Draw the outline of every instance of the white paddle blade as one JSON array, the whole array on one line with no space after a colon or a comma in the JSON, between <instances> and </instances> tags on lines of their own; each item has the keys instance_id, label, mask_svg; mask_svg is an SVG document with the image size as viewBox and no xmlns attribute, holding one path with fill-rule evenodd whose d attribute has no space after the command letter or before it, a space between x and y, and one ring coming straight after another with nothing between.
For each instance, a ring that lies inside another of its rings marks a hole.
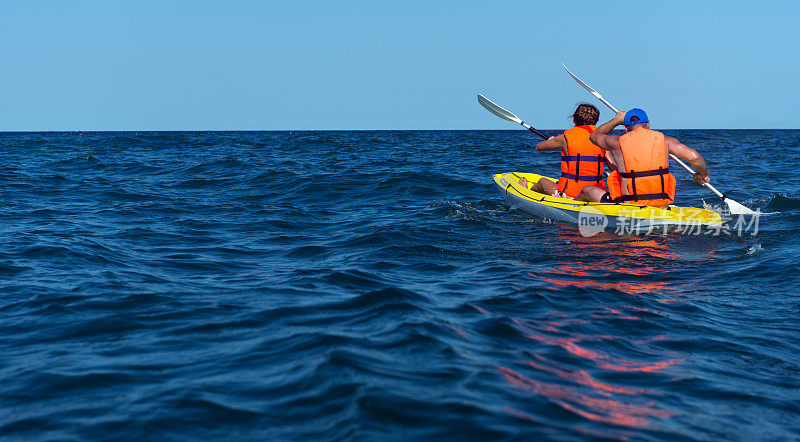
<instances>
[{"instance_id":1,"label":"white paddle blade","mask_svg":"<svg viewBox=\"0 0 800 442\"><path fill-rule=\"evenodd\" d=\"M515 115L509 111L499 106L493 102L482 95L480 94L477 95L479 103L489 111L499 117L505 120L517 123L518 124L522 124L522 120Z\"/></svg>"},{"instance_id":2,"label":"white paddle blade","mask_svg":"<svg viewBox=\"0 0 800 442\"><path fill-rule=\"evenodd\" d=\"M752 215L756 214L756 212L737 202L728 198L724 198L723 202L724 201L728 206L731 214L736 215Z\"/></svg>"},{"instance_id":3,"label":"white paddle blade","mask_svg":"<svg viewBox=\"0 0 800 442\"><path fill-rule=\"evenodd\" d=\"M585 83L569 70L563 62L562 65L572 78L587 90L591 93L596 96L599 96L599 93L587 84Z\"/></svg>"},{"instance_id":4,"label":"white paddle blade","mask_svg":"<svg viewBox=\"0 0 800 442\"><path fill-rule=\"evenodd\" d=\"M563 62L562 65L572 78L582 86L594 96L608 107L615 113L619 111L619 110L604 98L603 99L602 95L580 79L568 69Z\"/></svg>"}]
</instances>

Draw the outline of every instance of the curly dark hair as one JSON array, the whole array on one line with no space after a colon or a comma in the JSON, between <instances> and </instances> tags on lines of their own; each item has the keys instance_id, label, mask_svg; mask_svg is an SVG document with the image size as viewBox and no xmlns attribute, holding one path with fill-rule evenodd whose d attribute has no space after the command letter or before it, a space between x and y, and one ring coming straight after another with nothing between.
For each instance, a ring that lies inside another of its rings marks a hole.
<instances>
[{"instance_id":1,"label":"curly dark hair","mask_svg":"<svg viewBox=\"0 0 800 442\"><path fill-rule=\"evenodd\" d=\"M587 103L580 103L573 114L573 121L576 126L587 125L594 125L598 122L599 118L599 110L594 105Z\"/></svg>"}]
</instances>

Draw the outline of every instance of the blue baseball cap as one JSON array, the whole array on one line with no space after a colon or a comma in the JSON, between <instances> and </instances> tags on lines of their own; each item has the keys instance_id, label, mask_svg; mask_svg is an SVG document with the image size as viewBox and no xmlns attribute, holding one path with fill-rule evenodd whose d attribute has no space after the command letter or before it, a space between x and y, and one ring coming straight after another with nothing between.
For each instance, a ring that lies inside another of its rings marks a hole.
<instances>
[{"instance_id":1,"label":"blue baseball cap","mask_svg":"<svg viewBox=\"0 0 800 442\"><path fill-rule=\"evenodd\" d=\"M624 120L624 126L630 126L638 124L649 123L649 119L645 111L641 109L637 108L633 108L626 112Z\"/></svg>"}]
</instances>

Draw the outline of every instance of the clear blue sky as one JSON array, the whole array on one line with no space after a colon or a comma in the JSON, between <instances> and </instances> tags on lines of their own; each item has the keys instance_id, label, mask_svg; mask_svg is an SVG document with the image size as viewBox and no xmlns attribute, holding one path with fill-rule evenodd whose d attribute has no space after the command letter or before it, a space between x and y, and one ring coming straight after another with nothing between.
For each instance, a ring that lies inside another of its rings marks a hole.
<instances>
[{"instance_id":1,"label":"clear blue sky","mask_svg":"<svg viewBox=\"0 0 800 442\"><path fill-rule=\"evenodd\" d=\"M6 1L0 3L0 83L0 130L345 129L508 129L516 127L491 115L477 104L475 96L479 91L539 128L563 128L569 125L568 115L578 101L596 102L561 70L562 60L620 108L644 107L657 128L800 128L800 49L800 7L795 1L725 2L637 2L586 2L344 1L105 1ZM611 117L604 107L601 118Z\"/></svg>"}]
</instances>

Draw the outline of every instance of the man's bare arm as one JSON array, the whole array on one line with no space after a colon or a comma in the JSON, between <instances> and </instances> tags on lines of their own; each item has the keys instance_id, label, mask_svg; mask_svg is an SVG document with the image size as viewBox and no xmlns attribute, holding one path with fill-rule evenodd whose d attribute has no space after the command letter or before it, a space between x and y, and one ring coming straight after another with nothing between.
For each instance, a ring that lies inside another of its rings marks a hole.
<instances>
[{"instance_id":1,"label":"man's bare arm","mask_svg":"<svg viewBox=\"0 0 800 442\"><path fill-rule=\"evenodd\" d=\"M599 127L590 135L590 139L593 143L601 148L601 149L614 151L619 149L619 137L617 136L608 135L615 127L624 122L625 112L620 110L613 118Z\"/></svg>"},{"instance_id":2,"label":"man's bare arm","mask_svg":"<svg viewBox=\"0 0 800 442\"><path fill-rule=\"evenodd\" d=\"M553 137L551 137L547 140L540 141L536 146L536 151L540 152L545 151L560 149L566 151L566 140L563 134Z\"/></svg>"},{"instance_id":3,"label":"man's bare arm","mask_svg":"<svg viewBox=\"0 0 800 442\"><path fill-rule=\"evenodd\" d=\"M612 172L618 169L615 161L610 151L606 151L605 153L604 162L606 166L609 170L609 172Z\"/></svg>"},{"instance_id":4,"label":"man's bare arm","mask_svg":"<svg viewBox=\"0 0 800 442\"><path fill-rule=\"evenodd\" d=\"M704 159L697 151L681 143L676 139L672 137L664 137L670 154L674 155L689 162L697 172L694 176L694 181L700 184L703 182L710 182L710 174Z\"/></svg>"}]
</instances>

